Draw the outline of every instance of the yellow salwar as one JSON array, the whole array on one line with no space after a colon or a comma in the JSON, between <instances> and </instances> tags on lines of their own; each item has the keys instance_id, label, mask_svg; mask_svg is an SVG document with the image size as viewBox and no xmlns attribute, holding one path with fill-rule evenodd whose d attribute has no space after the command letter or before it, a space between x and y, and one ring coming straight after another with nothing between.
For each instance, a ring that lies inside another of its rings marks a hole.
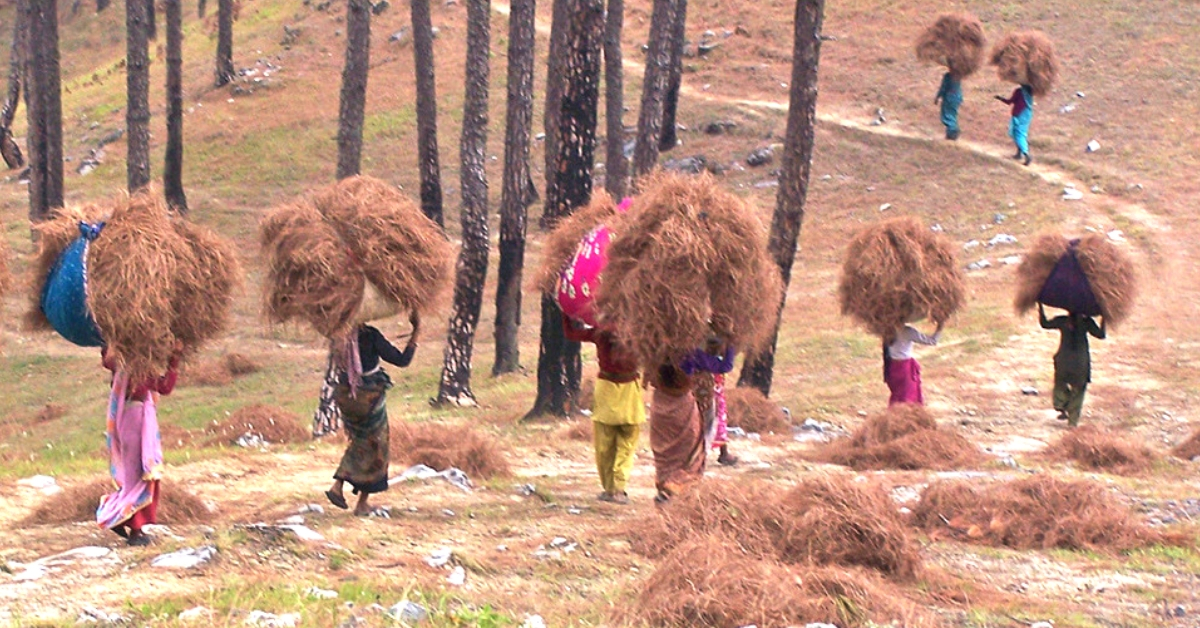
<instances>
[{"instance_id":1,"label":"yellow salwar","mask_svg":"<svg viewBox=\"0 0 1200 628\"><path fill-rule=\"evenodd\" d=\"M615 383L604 379L598 379L595 383L593 416L594 447L598 472L604 492L611 494L623 493L633 467L641 426L647 420L640 382Z\"/></svg>"}]
</instances>

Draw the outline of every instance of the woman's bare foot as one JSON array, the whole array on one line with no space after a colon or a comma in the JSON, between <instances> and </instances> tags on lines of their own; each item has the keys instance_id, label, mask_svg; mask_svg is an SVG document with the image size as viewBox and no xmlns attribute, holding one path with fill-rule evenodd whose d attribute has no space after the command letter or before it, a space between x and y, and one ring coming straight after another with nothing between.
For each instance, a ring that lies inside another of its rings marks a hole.
<instances>
[{"instance_id":1,"label":"woman's bare foot","mask_svg":"<svg viewBox=\"0 0 1200 628\"><path fill-rule=\"evenodd\" d=\"M325 492L325 495L332 505L342 509L348 509L348 505L345 499L343 491L344 481L338 480L333 483L330 489Z\"/></svg>"},{"instance_id":2,"label":"woman's bare foot","mask_svg":"<svg viewBox=\"0 0 1200 628\"><path fill-rule=\"evenodd\" d=\"M717 461L720 465L727 466L734 466L739 462L739 458L730 454L726 445L722 445L720 448L720 453Z\"/></svg>"},{"instance_id":3,"label":"woman's bare foot","mask_svg":"<svg viewBox=\"0 0 1200 628\"><path fill-rule=\"evenodd\" d=\"M354 516L365 517L371 514L372 509L368 502L369 493L364 492L360 493L358 501L354 510Z\"/></svg>"}]
</instances>

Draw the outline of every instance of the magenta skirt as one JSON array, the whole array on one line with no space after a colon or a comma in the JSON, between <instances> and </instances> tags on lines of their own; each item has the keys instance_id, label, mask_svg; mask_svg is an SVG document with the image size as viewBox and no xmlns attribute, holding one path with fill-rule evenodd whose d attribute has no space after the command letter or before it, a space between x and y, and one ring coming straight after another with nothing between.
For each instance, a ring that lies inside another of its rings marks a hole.
<instances>
[{"instance_id":1,"label":"magenta skirt","mask_svg":"<svg viewBox=\"0 0 1200 628\"><path fill-rule=\"evenodd\" d=\"M921 372L919 364L914 358L899 360L890 360L886 375L886 382L890 391L889 406L899 403L907 403L924 404L921 382Z\"/></svg>"}]
</instances>

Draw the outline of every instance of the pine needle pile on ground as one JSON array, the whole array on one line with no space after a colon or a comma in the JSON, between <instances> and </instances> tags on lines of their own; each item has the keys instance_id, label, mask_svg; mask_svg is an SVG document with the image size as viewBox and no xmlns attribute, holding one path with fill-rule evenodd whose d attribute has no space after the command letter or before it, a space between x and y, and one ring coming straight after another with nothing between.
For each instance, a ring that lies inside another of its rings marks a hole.
<instances>
[{"instance_id":1,"label":"pine needle pile on ground","mask_svg":"<svg viewBox=\"0 0 1200 628\"><path fill-rule=\"evenodd\" d=\"M791 425L788 417L780 406L762 394L758 389L750 387L734 387L726 389L726 402L729 427L738 427L749 433L767 434L771 433L782 434L790 433Z\"/></svg>"},{"instance_id":2,"label":"pine needle pile on ground","mask_svg":"<svg viewBox=\"0 0 1200 628\"><path fill-rule=\"evenodd\" d=\"M838 289L842 314L851 316L873 334L886 338L892 336L908 322L928 317L935 321L945 321L965 304L965 286L963 274L957 260L956 248L944 235L933 232L914 217L900 217L868 226L858 233L847 248Z\"/></svg>"},{"instance_id":3,"label":"pine needle pile on ground","mask_svg":"<svg viewBox=\"0 0 1200 628\"><path fill-rule=\"evenodd\" d=\"M986 457L974 444L957 432L940 428L924 407L917 404L896 404L888 408L885 412L871 416L851 437L831 442L816 453L815 459L861 470L895 469L904 470L932 469L945 470L980 464Z\"/></svg>"},{"instance_id":4,"label":"pine needle pile on ground","mask_svg":"<svg viewBox=\"0 0 1200 628\"><path fill-rule=\"evenodd\" d=\"M985 41L982 24L978 18L969 14L947 14L941 16L921 34L916 45L916 55L921 61L941 65L947 68L952 76L960 80L973 74L982 64L984 55Z\"/></svg>"},{"instance_id":5,"label":"pine needle pile on ground","mask_svg":"<svg viewBox=\"0 0 1200 628\"><path fill-rule=\"evenodd\" d=\"M495 444L495 440L480 433L468 426L425 423L413 424L394 421L391 425L390 450L392 461L412 465L423 464L439 471L454 467L463 471L473 480L511 476L511 470L504 452Z\"/></svg>"},{"instance_id":6,"label":"pine needle pile on ground","mask_svg":"<svg viewBox=\"0 0 1200 628\"><path fill-rule=\"evenodd\" d=\"M594 439L594 427L590 418L584 417L577 417L567 421L567 425L564 429L566 438L577 441L592 442Z\"/></svg>"},{"instance_id":7,"label":"pine needle pile on ground","mask_svg":"<svg viewBox=\"0 0 1200 628\"><path fill-rule=\"evenodd\" d=\"M973 481L953 480L934 483L925 490L912 515L914 524L934 536L945 535L982 544L1010 547L1016 549L1125 550L1167 541L1166 536L1151 528L1115 495L1103 486L1093 481L1064 481L1042 474L1033 477L979 487Z\"/></svg>"},{"instance_id":8,"label":"pine needle pile on ground","mask_svg":"<svg viewBox=\"0 0 1200 628\"><path fill-rule=\"evenodd\" d=\"M1200 428L1189 437L1189 438L1178 445L1171 450L1173 456L1186 460L1192 460L1200 456Z\"/></svg>"},{"instance_id":9,"label":"pine needle pile on ground","mask_svg":"<svg viewBox=\"0 0 1200 628\"><path fill-rule=\"evenodd\" d=\"M1145 472L1158 460L1158 456L1143 444L1134 441L1130 433L1117 434L1091 426L1083 426L1067 432L1061 439L1045 450L1046 457L1052 460L1071 460L1088 469L1129 475Z\"/></svg>"},{"instance_id":10,"label":"pine needle pile on ground","mask_svg":"<svg viewBox=\"0 0 1200 628\"><path fill-rule=\"evenodd\" d=\"M227 418L215 422L206 428L207 432L212 435L207 444L211 446L233 444L244 436L250 435L270 444L289 444L311 440L310 431L305 428L300 417L291 411L275 406L260 404L254 404L240 408Z\"/></svg>"},{"instance_id":11,"label":"pine needle pile on ground","mask_svg":"<svg viewBox=\"0 0 1200 628\"><path fill-rule=\"evenodd\" d=\"M181 385L216 386L222 386L230 384L235 379L259 371L261 366L248 357L239 353L229 353L215 360L207 360L188 365L182 372L180 380Z\"/></svg>"},{"instance_id":12,"label":"pine needle pile on ground","mask_svg":"<svg viewBox=\"0 0 1200 628\"><path fill-rule=\"evenodd\" d=\"M23 521L26 525L75 523L80 522L94 522L96 511L102 497L115 490L113 480L106 478L99 478L65 487L63 491L50 497ZM199 523L212 521L213 513L198 496L172 482L161 482L159 491L158 522L165 525Z\"/></svg>"},{"instance_id":13,"label":"pine needle pile on ground","mask_svg":"<svg viewBox=\"0 0 1200 628\"><path fill-rule=\"evenodd\" d=\"M877 485L857 483L848 477L813 478L788 491L763 482L703 482L628 529L633 550L660 562L644 587L637 607L627 612L654 625L737 625L784 626L818 621L856 627L870 622L918 625L924 622L898 583L913 583L921 571L921 556L888 495Z\"/></svg>"}]
</instances>

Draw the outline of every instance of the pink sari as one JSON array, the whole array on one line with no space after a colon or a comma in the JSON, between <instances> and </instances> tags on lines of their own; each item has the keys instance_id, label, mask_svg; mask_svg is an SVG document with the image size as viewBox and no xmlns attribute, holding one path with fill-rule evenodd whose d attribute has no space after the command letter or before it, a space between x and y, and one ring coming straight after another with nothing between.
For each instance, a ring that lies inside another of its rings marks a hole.
<instances>
[{"instance_id":1,"label":"pink sari","mask_svg":"<svg viewBox=\"0 0 1200 628\"><path fill-rule=\"evenodd\" d=\"M891 392L889 400L889 406L900 403L913 403L923 405L924 401L921 380L921 370L917 361L913 358L897 360L893 359L887 361L886 382Z\"/></svg>"},{"instance_id":2,"label":"pink sari","mask_svg":"<svg viewBox=\"0 0 1200 628\"><path fill-rule=\"evenodd\" d=\"M727 407L725 395L724 374L714 374L713 400L715 413L715 432L711 441L711 447L715 449L726 445L728 441L727 415Z\"/></svg>"},{"instance_id":3,"label":"pink sari","mask_svg":"<svg viewBox=\"0 0 1200 628\"><path fill-rule=\"evenodd\" d=\"M118 491L104 496L96 512L97 522L101 528L111 529L127 523L136 529L147 523L154 523L158 492L158 481L161 477L163 458L155 405L156 394L147 393L145 401L126 400L129 381L125 373L117 373L113 379L107 414L107 440L110 453L110 472Z\"/></svg>"}]
</instances>

